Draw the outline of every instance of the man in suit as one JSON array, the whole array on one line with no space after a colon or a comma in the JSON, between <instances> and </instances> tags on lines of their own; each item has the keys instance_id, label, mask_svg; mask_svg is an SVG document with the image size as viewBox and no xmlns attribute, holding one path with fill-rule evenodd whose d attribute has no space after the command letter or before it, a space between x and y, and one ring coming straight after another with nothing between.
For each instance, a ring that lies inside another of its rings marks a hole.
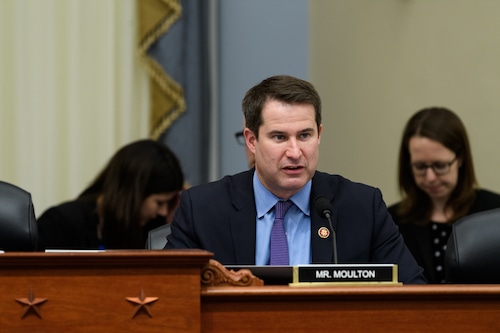
<instances>
[{"instance_id":1,"label":"man in suit","mask_svg":"<svg viewBox=\"0 0 500 333\"><path fill-rule=\"evenodd\" d=\"M379 190L369 186L352 182L340 176L327 174L316 170L319 157L319 147L322 129L320 96L309 82L294 77L281 75L268 78L252 88L246 94L242 103L246 126L244 133L246 144L255 157L255 168L211 183L198 186L183 192L180 206L176 212L166 248L199 248L214 252L214 259L224 264L268 265L272 259L273 226L276 213L275 205L279 201L292 201L291 206L286 212L282 220L286 235L287 260L285 264L294 265L316 263L333 263L335 250L340 263L383 263L398 264L399 281L405 283L426 283L421 270L406 247L397 227L388 212ZM332 206L331 220L337 237L337 249L334 249L328 221L315 210L314 203L316 197L326 197Z\"/></svg>"}]
</instances>

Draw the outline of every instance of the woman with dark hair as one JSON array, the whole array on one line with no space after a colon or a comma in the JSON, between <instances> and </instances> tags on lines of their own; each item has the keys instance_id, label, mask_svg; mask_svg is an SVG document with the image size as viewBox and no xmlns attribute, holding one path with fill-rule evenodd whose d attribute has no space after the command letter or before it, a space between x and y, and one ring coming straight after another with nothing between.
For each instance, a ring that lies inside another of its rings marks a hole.
<instances>
[{"instance_id":1,"label":"woman with dark hair","mask_svg":"<svg viewBox=\"0 0 500 333\"><path fill-rule=\"evenodd\" d=\"M399 186L402 197L402 201L389 207L389 211L398 225L408 247L419 264L424 269L424 273L430 283L444 283L444 255L452 224L460 218L473 213L500 207L500 195L483 189L479 189L475 175L471 150L466 130L461 120L454 112L442 107L433 107L418 111L409 120L404 130L399 155Z\"/></svg>"},{"instance_id":2,"label":"woman with dark hair","mask_svg":"<svg viewBox=\"0 0 500 333\"><path fill-rule=\"evenodd\" d=\"M178 159L170 149L160 142L151 140L140 140L127 145L116 152L109 162L92 183L75 200L50 208L39 217L38 224L41 250L54 249L144 249L148 231L171 221L179 202L179 197L184 185L184 177Z\"/></svg>"}]
</instances>

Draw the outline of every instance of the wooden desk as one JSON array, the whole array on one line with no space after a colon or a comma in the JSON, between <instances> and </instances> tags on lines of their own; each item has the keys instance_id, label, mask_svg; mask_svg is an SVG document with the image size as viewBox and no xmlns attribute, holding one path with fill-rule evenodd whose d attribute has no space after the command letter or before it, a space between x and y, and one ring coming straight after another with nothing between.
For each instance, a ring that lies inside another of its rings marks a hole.
<instances>
[{"instance_id":1,"label":"wooden desk","mask_svg":"<svg viewBox=\"0 0 500 333\"><path fill-rule=\"evenodd\" d=\"M500 285L427 285L422 286L338 287L289 287L285 286L241 287L211 287L202 291L202 332L323 332L327 331L356 332L500 332Z\"/></svg>"},{"instance_id":2,"label":"wooden desk","mask_svg":"<svg viewBox=\"0 0 500 333\"><path fill-rule=\"evenodd\" d=\"M205 280L215 280L217 285L230 281L221 276L219 267L208 266L212 253L198 250L109 251L98 253L8 253L0 255L0 332L192 332L322 332L326 331L443 332L500 332L500 285L457 285L326 287L253 286L248 287L202 286Z\"/></svg>"},{"instance_id":3,"label":"wooden desk","mask_svg":"<svg viewBox=\"0 0 500 333\"><path fill-rule=\"evenodd\" d=\"M154 251L139 250L135 251L109 251L98 253L12 253L0 254L0 332L156 332L200 332L200 272L212 256L209 252L196 250L190 251Z\"/></svg>"}]
</instances>

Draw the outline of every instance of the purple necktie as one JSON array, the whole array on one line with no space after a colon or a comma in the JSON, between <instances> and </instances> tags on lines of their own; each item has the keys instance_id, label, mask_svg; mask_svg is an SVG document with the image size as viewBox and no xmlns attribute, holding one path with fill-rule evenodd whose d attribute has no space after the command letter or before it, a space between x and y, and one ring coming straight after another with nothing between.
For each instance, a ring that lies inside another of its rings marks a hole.
<instances>
[{"instance_id":1,"label":"purple necktie","mask_svg":"<svg viewBox=\"0 0 500 333\"><path fill-rule=\"evenodd\" d=\"M288 265L289 263L288 245L283 223L283 218L287 211L293 203L290 201L278 201L275 206L275 218L271 233L270 250L270 265Z\"/></svg>"}]
</instances>

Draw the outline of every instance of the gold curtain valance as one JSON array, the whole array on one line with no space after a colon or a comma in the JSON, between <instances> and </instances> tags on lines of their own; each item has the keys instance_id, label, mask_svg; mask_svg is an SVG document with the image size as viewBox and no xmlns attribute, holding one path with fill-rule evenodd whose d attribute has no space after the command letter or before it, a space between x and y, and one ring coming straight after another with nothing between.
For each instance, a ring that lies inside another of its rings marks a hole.
<instances>
[{"instance_id":1,"label":"gold curtain valance","mask_svg":"<svg viewBox=\"0 0 500 333\"><path fill-rule=\"evenodd\" d=\"M139 17L139 34L140 42L138 48L138 55L150 76L151 87L150 132L151 137L157 138L186 110L183 88L168 75L158 62L157 62L147 54L149 47L159 39L163 34L167 32L174 22L178 20L181 16L182 11L180 0L137 0L137 5Z\"/></svg>"}]
</instances>

